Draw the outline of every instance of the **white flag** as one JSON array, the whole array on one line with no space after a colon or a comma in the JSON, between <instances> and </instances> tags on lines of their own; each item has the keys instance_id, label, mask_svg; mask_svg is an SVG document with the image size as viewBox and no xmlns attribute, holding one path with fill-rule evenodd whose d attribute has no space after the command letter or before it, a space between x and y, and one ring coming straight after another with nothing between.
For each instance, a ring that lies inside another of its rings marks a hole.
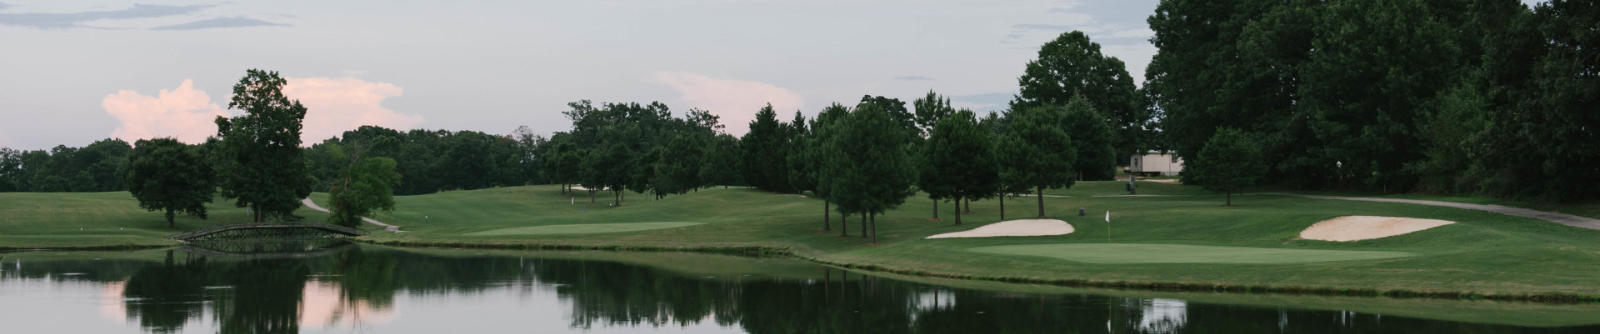
<instances>
[{"instance_id":1,"label":"white flag","mask_svg":"<svg viewBox=\"0 0 1600 334\"><path fill-rule=\"evenodd\" d=\"M1106 216L1105 220L1109 225L1110 221L1110 215L1109 211L1106 211Z\"/></svg>"}]
</instances>

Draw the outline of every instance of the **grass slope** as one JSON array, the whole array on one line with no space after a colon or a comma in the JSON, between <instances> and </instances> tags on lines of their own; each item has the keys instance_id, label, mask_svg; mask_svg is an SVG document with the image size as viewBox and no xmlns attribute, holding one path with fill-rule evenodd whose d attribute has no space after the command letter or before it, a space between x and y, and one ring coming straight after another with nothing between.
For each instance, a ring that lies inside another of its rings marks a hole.
<instances>
[{"instance_id":1,"label":"grass slope","mask_svg":"<svg viewBox=\"0 0 1600 334\"><path fill-rule=\"evenodd\" d=\"M163 238L167 235L218 224L248 222L251 218L243 208L238 208L220 198L208 205L208 219L179 215L175 220L176 226L169 228L162 212L151 212L138 207L138 202L127 192L106 192L102 193L0 193L0 249L13 248L102 248L168 246L176 244ZM295 213L306 217L306 221L321 222L327 218L323 213L302 209Z\"/></svg>"}]
</instances>

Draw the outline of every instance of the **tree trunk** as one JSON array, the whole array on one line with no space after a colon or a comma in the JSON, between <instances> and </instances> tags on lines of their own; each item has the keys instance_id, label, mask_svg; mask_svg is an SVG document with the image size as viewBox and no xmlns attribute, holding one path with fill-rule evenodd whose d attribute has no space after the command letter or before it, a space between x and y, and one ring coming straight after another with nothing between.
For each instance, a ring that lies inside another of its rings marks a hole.
<instances>
[{"instance_id":1,"label":"tree trunk","mask_svg":"<svg viewBox=\"0 0 1600 334\"><path fill-rule=\"evenodd\" d=\"M1036 191L1038 207L1038 218L1044 218L1045 216L1044 211L1042 191L1042 186L1038 186L1040 187L1036 187Z\"/></svg>"},{"instance_id":2,"label":"tree trunk","mask_svg":"<svg viewBox=\"0 0 1600 334\"><path fill-rule=\"evenodd\" d=\"M933 205L933 213L932 218L936 220L940 219L939 218L938 213L938 200L936 199L932 199Z\"/></svg>"},{"instance_id":3,"label":"tree trunk","mask_svg":"<svg viewBox=\"0 0 1600 334\"><path fill-rule=\"evenodd\" d=\"M964 198L965 204L965 208L964 212L965 214L969 214L972 212L970 206L970 198L966 198L965 200Z\"/></svg>"},{"instance_id":4,"label":"tree trunk","mask_svg":"<svg viewBox=\"0 0 1600 334\"><path fill-rule=\"evenodd\" d=\"M998 197L999 198L1000 214L1000 218L1002 221L1005 220L1005 210L1004 199L1006 194L1005 193L1001 193Z\"/></svg>"},{"instance_id":5,"label":"tree trunk","mask_svg":"<svg viewBox=\"0 0 1600 334\"><path fill-rule=\"evenodd\" d=\"M595 191L591 189L589 190L588 191L590 196L591 202L591 203L595 203L596 200Z\"/></svg>"},{"instance_id":6,"label":"tree trunk","mask_svg":"<svg viewBox=\"0 0 1600 334\"><path fill-rule=\"evenodd\" d=\"M830 221L831 219L830 202L825 200L824 213L824 231L831 231Z\"/></svg>"},{"instance_id":7,"label":"tree trunk","mask_svg":"<svg viewBox=\"0 0 1600 334\"><path fill-rule=\"evenodd\" d=\"M868 214L864 212L860 214L860 223L861 233L861 238L869 238L868 231Z\"/></svg>"},{"instance_id":8,"label":"tree trunk","mask_svg":"<svg viewBox=\"0 0 1600 334\"><path fill-rule=\"evenodd\" d=\"M876 227L875 214L870 214L871 234L871 243L877 243L876 232Z\"/></svg>"},{"instance_id":9,"label":"tree trunk","mask_svg":"<svg viewBox=\"0 0 1600 334\"><path fill-rule=\"evenodd\" d=\"M175 215L175 210L171 208L167 208L165 214L166 219L169 223L169 228L175 227L174 217Z\"/></svg>"},{"instance_id":10,"label":"tree trunk","mask_svg":"<svg viewBox=\"0 0 1600 334\"><path fill-rule=\"evenodd\" d=\"M848 217L846 213L841 213L841 232L840 237L848 237Z\"/></svg>"},{"instance_id":11,"label":"tree trunk","mask_svg":"<svg viewBox=\"0 0 1600 334\"><path fill-rule=\"evenodd\" d=\"M960 206L961 200L958 196L955 203L957 203L956 207L953 211L955 214L955 221L954 225L961 225L961 214L962 214Z\"/></svg>"},{"instance_id":12,"label":"tree trunk","mask_svg":"<svg viewBox=\"0 0 1600 334\"><path fill-rule=\"evenodd\" d=\"M613 207L620 207L621 201L621 191L619 190L614 190L614 203Z\"/></svg>"}]
</instances>

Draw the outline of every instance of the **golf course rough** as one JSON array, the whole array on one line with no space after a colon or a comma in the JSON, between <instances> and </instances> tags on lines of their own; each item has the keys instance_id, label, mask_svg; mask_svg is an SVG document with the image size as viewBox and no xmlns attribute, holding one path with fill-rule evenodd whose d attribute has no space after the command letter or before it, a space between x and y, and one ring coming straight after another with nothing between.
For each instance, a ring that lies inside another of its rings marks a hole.
<instances>
[{"instance_id":1,"label":"golf course rough","mask_svg":"<svg viewBox=\"0 0 1600 334\"><path fill-rule=\"evenodd\" d=\"M1112 243L1058 244L1032 244L978 247L967 249L972 252L1001 255L1043 257L1076 262L1098 264L1174 264L1197 263L1224 264L1284 264L1391 259L1415 256L1411 253L1387 251L1357 251L1295 249L1162 244Z\"/></svg>"},{"instance_id":2,"label":"golf course rough","mask_svg":"<svg viewBox=\"0 0 1600 334\"><path fill-rule=\"evenodd\" d=\"M550 225L504 228L468 233L467 236L499 236L522 235L590 234L634 232L685 227L704 224L697 222L642 222L640 223L614 223Z\"/></svg>"}]
</instances>

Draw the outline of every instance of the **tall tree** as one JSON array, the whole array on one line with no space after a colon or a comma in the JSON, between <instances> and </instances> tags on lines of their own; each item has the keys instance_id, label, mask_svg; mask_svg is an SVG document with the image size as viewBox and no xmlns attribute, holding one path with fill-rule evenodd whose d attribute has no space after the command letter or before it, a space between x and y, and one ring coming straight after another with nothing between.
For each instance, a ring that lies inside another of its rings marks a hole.
<instances>
[{"instance_id":1,"label":"tall tree","mask_svg":"<svg viewBox=\"0 0 1600 334\"><path fill-rule=\"evenodd\" d=\"M787 159L789 134L782 122L778 118L770 103L757 112L756 117L749 125L749 132L742 137L740 142L743 153L745 181L760 190L785 193L794 192L789 183L787 172Z\"/></svg>"},{"instance_id":2,"label":"tall tree","mask_svg":"<svg viewBox=\"0 0 1600 334\"><path fill-rule=\"evenodd\" d=\"M205 219L207 215L206 203L212 202L215 189L215 174L204 158L196 149L169 137L137 141L133 154L129 156L129 170L125 177L130 192L139 202L139 207L152 211L164 210L169 227L175 226L174 217L176 213L184 213Z\"/></svg>"},{"instance_id":3,"label":"tall tree","mask_svg":"<svg viewBox=\"0 0 1600 334\"><path fill-rule=\"evenodd\" d=\"M1139 137L1149 119L1141 105L1142 100L1124 63L1115 57L1103 55L1099 44L1091 41L1088 36L1080 31L1065 32L1040 47L1037 58L1027 64L1024 74L1018 79L1020 89L1019 93L1011 104L1013 110L1046 105L1065 105L1078 96L1086 97L1095 109L1105 114L1108 127L1113 131L1112 144L1120 155L1132 154L1138 150Z\"/></svg>"},{"instance_id":4,"label":"tall tree","mask_svg":"<svg viewBox=\"0 0 1600 334\"><path fill-rule=\"evenodd\" d=\"M834 156L828 159L835 174L830 177L830 192L841 208L865 215L869 218L871 242L877 242L875 223L876 216L903 203L906 198L913 194L911 187L916 180L915 170L911 168L906 129L891 113L878 103L864 102L839 123L837 137L828 141L829 153Z\"/></svg>"},{"instance_id":5,"label":"tall tree","mask_svg":"<svg viewBox=\"0 0 1600 334\"><path fill-rule=\"evenodd\" d=\"M745 166L742 157L743 151L741 147L742 144L739 139L727 134L719 134L712 141L699 173L704 186L729 186L746 184L743 178Z\"/></svg>"},{"instance_id":6,"label":"tall tree","mask_svg":"<svg viewBox=\"0 0 1600 334\"><path fill-rule=\"evenodd\" d=\"M828 161L838 156L831 151L831 141L836 139L840 121L849 116L850 110L845 106L838 103L833 103L821 111L811 124L811 135L808 139L808 143L805 156L807 167L813 174L813 191L816 196L824 200L824 230L829 230L829 222L831 214L830 205L836 203L832 191L832 179L838 176L836 166ZM844 210L842 206L840 211L841 219L841 236L847 236L848 230L844 228L847 224L844 219L854 211Z\"/></svg>"},{"instance_id":7,"label":"tall tree","mask_svg":"<svg viewBox=\"0 0 1600 334\"><path fill-rule=\"evenodd\" d=\"M1062 128L1072 139L1073 148L1077 153L1073 165L1076 169L1076 179L1081 180L1109 180L1115 178L1115 170L1120 158L1112 144L1113 135L1104 118L1084 97L1078 96L1065 105Z\"/></svg>"},{"instance_id":8,"label":"tall tree","mask_svg":"<svg viewBox=\"0 0 1600 334\"><path fill-rule=\"evenodd\" d=\"M926 138L931 137L934 128L940 120L956 112L950 105L949 100L930 90L926 96L913 101L915 112L914 116L917 129L917 135L915 139L918 153L914 157L922 160L916 163L919 175L917 186L923 191L928 193L932 204L932 219L939 219L938 212L938 204L940 200L945 198L940 194L949 194L947 189L933 189L944 184L931 179L938 177L939 172L934 170L935 166L925 158L929 155L928 148L924 146ZM959 207L960 201L956 199L955 204Z\"/></svg>"},{"instance_id":9,"label":"tall tree","mask_svg":"<svg viewBox=\"0 0 1600 334\"><path fill-rule=\"evenodd\" d=\"M924 150L927 155L923 163L932 166L933 175L924 175L922 179L928 184L924 189L939 198L951 198L955 204L955 225L960 225L962 212L960 204L962 200L992 195L999 189L999 175L993 152L992 132L978 124L974 114L968 110L961 110L940 120L933 130Z\"/></svg>"},{"instance_id":10,"label":"tall tree","mask_svg":"<svg viewBox=\"0 0 1600 334\"><path fill-rule=\"evenodd\" d=\"M236 207L250 207L255 222L263 222L266 218L295 219L291 212L300 207L300 200L310 194L313 181L299 149L302 124L307 109L297 101L288 99L281 90L288 83L275 72L252 69L233 87L233 95L227 107L241 110L246 114L231 118L217 117L218 135L222 139L217 167L221 180L222 196L235 200Z\"/></svg>"},{"instance_id":11,"label":"tall tree","mask_svg":"<svg viewBox=\"0 0 1600 334\"><path fill-rule=\"evenodd\" d=\"M1043 190L1070 187L1075 183L1074 163L1077 153L1068 134L1061 127L1065 112L1061 106L1040 106L1014 110L1010 114L1005 134L1000 139L996 152L1000 162L1000 172L1002 183L1015 187L1026 186L1035 190L1038 202L1038 217L1044 218Z\"/></svg>"},{"instance_id":12,"label":"tall tree","mask_svg":"<svg viewBox=\"0 0 1600 334\"><path fill-rule=\"evenodd\" d=\"M682 194L697 188L703 183L699 178L699 172L709 143L702 142L702 136L689 133L678 133L673 136L665 148L661 149L660 160L654 165L654 173L653 188L659 195L676 194Z\"/></svg>"},{"instance_id":13,"label":"tall tree","mask_svg":"<svg viewBox=\"0 0 1600 334\"><path fill-rule=\"evenodd\" d=\"M1226 193L1226 206L1231 206L1231 194L1256 183L1266 169L1261 159L1259 146L1247 135L1241 131L1229 128L1220 129L1205 145L1197 159L1186 166L1184 176L1208 190Z\"/></svg>"},{"instance_id":14,"label":"tall tree","mask_svg":"<svg viewBox=\"0 0 1600 334\"><path fill-rule=\"evenodd\" d=\"M393 159L382 157L361 158L359 154L351 155L350 162L343 172L343 179L329 190L332 203L329 220L332 224L354 227L359 225L363 217L379 210L390 211L394 210L393 187L401 182L401 175L395 171L396 163Z\"/></svg>"}]
</instances>

